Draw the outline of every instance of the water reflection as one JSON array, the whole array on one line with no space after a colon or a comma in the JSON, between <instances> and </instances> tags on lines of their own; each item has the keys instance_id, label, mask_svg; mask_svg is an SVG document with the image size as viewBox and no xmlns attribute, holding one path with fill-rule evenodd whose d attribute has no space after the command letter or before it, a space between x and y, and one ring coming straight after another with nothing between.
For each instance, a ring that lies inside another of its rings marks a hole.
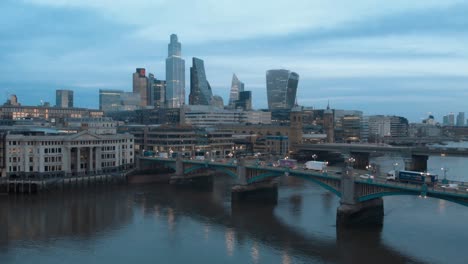
<instances>
[{"instance_id":1,"label":"water reflection","mask_svg":"<svg viewBox=\"0 0 468 264\"><path fill-rule=\"evenodd\" d=\"M92 239L102 231L116 229L128 223L132 217L132 208L128 206L128 200L131 198L119 189L110 188L112 189L103 189L97 192L82 192L82 190L68 190L66 194L58 193L53 193L45 195L29 196L9 196L1 197L0 204L0 221L1 231L0 244L6 245L14 241L35 240L42 240L46 241L54 238L67 237L78 237Z\"/></svg>"},{"instance_id":2,"label":"water reflection","mask_svg":"<svg viewBox=\"0 0 468 264\"><path fill-rule=\"evenodd\" d=\"M12 197L1 201L0 212L0 225L7 228L2 228L0 240L4 248L11 247L10 242L21 240L38 240L43 241L55 237L84 237L88 239L97 238L106 230L126 229L130 231L110 236L113 246L110 250L115 253L133 246L126 241L132 239L147 241L141 245L158 245L162 251L157 251L153 248L141 252L152 259L154 255L170 253L175 259L182 258L183 243L190 243L194 252L186 253L185 259L170 261L176 263L196 262L198 256L195 248L202 242L215 248L220 245L225 258L234 257L242 263L269 263L268 256L277 255L276 263L296 263L297 258L304 259L306 263L404 263L415 262L412 258L404 255L382 243L381 230L337 230L336 240L324 237L320 234L305 232L296 226L285 222L278 214L277 207L273 205L249 204L230 206L229 199L229 184L216 182L214 192L204 190L176 189L164 185L142 186L104 190L93 190L28 197ZM306 215L311 224L316 224L321 207L330 214L335 214L335 197L320 193L317 197L323 201L315 201L317 206L311 206L310 200L305 200L304 196L296 193L286 200L288 211L293 215L293 219ZM293 193L302 188L294 181ZM318 209L318 212L310 212L308 208ZM79 258L71 264L83 262ZM148 232L157 226L155 233ZM161 235L166 230L169 235ZM219 262L226 260L221 256Z\"/></svg>"}]
</instances>

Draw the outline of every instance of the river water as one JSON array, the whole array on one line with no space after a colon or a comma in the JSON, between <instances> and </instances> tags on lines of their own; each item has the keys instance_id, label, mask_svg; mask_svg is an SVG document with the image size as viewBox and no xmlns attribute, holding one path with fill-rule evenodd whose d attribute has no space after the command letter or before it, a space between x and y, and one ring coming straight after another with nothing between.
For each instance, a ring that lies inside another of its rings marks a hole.
<instances>
[{"instance_id":1,"label":"river water","mask_svg":"<svg viewBox=\"0 0 468 264\"><path fill-rule=\"evenodd\" d=\"M290 177L281 178L278 204L254 204L231 207L230 198L231 179L220 175L215 177L213 189L182 189L164 185L127 185L68 190L32 196L0 196L0 263L65 263L69 264L118 263L330 263L468 263L468 258L466 253L468 208L452 203L430 198L424 199L411 196L384 197L385 216L383 229L337 230L335 226L336 212L339 200L332 194L311 183Z\"/></svg>"},{"instance_id":2,"label":"river water","mask_svg":"<svg viewBox=\"0 0 468 264\"><path fill-rule=\"evenodd\" d=\"M468 182L468 157L463 157L451 156L447 155L443 156L437 156L430 156L427 162L427 171L433 174L439 175L439 180L445 177L449 180L454 181ZM385 173L393 169L404 170L404 161L402 157L398 155L385 155L379 157L371 158L369 163L379 165L381 173ZM468 142L448 142L443 145L434 145L434 147L447 148L468 148Z\"/></svg>"}]
</instances>

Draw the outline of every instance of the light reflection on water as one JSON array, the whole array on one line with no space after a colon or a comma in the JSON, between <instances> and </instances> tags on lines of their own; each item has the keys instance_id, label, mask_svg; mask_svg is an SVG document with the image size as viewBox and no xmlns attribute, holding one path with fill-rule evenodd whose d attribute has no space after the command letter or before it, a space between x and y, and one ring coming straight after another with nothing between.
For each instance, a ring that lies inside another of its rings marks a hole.
<instances>
[{"instance_id":1,"label":"light reflection on water","mask_svg":"<svg viewBox=\"0 0 468 264\"><path fill-rule=\"evenodd\" d=\"M334 224L338 198L314 185L290 177L283 179L277 205L259 204L249 204L231 208L228 178L220 177L215 180L213 191L178 189L163 185L135 186L123 186L93 189L79 189L68 192L26 197L0 197L0 255L1 263L212 263L440 263L467 263L461 247L468 239L468 232L463 232L468 215L467 208L449 202L432 199L419 199L413 196L385 197L385 222L382 230L344 230L337 232Z\"/></svg>"}]
</instances>

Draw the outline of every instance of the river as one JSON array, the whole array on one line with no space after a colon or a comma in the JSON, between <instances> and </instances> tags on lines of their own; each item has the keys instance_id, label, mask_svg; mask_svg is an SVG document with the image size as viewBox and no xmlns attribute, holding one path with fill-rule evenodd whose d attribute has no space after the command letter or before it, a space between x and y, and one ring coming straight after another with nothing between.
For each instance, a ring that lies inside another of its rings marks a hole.
<instances>
[{"instance_id":1,"label":"river","mask_svg":"<svg viewBox=\"0 0 468 264\"><path fill-rule=\"evenodd\" d=\"M468 208L452 203L430 198L426 199L410 196L384 197L385 214L384 225L381 229L337 230L335 226L336 209L339 202L337 197L315 185L290 177L281 178L278 203L274 204L254 204L231 207L230 198L230 178L217 175L212 189L182 189L164 185L126 185L67 190L33 196L0 196L0 263L65 263L69 264L116 263L337 263L468 263L464 243L468 243L466 224L468 217Z\"/></svg>"},{"instance_id":2,"label":"river","mask_svg":"<svg viewBox=\"0 0 468 264\"><path fill-rule=\"evenodd\" d=\"M429 157L427 163L427 171L431 173L439 175L439 180L445 177L449 180L454 181L468 182L468 157L463 157L451 156L447 155L439 156L434 155ZM369 163L379 165L381 174L394 169L404 170L404 159L399 155L386 155L378 157L371 158ZM443 145L434 145L434 147L447 148L460 148L458 147L468 148L468 142L448 142Z\"/></svg>"}]
</instances>

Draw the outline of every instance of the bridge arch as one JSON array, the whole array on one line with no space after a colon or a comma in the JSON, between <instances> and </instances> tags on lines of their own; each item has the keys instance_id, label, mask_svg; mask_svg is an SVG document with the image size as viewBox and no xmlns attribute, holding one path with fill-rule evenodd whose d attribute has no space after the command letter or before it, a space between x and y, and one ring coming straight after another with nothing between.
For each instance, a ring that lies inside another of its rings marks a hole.
<instances>
[{"instance_id":1,"label":"bridge arch","mask_svg":"<svg viewBox=\"0 0 468 264\"><path fill-rule=\"evenodd\" d=\"M362 202L378 198L382 198L388 196L405 195L418 196L422 194L420 192L402 191L388 191L386 192L381 192L367 195L359 197L357 200L360 202ZM461 200L446 196L440 196L436 194L431 193L427 193L426 196L435 199L445 200L451 202L465 206L468 206L468 200Z\"/></svg>"},{"instance_id":2,"label":"bridge arch","mask_svg":"<svg viewBox=\"0 0 468 264\"><path fill-rule=\"evenodd\" d=\"M333 187L323 182L316 179L312 176L292 173L288 171L282 172L275 171L271 171L259 175L252 178L247 181L247 183L254 183L266 179L275 177L279 177L284 176L286 172L291 174L288 176L304 179L304 180L312 182L329 191L333 193L339 197L341 197L341 192L337 190Z\"/></svg>"},{"instance_id":3,"label":"bridge arch","mask_svg":"<svg viewBox=\"0 0 468 264\"><path fill-rule=\"evenodd\" d=\"M238 177L236 173L231 170L228 169L223 167L211 166L207 166L207 164L200 164L202 165L197 165L184 170L184 174L187 174L201 170L212 170L220 172L226 174L232 178L235 179Z\"/></svg>"},{"instance_id":4,"label":"bridge arch","mask_svg":"<svg viewBox=\"0 0 468 264\"><path fill-rule=\"evenodd\" d=\"M312 182L329 191L336 195L336 196L341 197L341 192L337 190L331 186L327 184L316 179L316 178L304 175L297 174L291 174L291 176L299 178Z\"/></svg>"}]
</instances>

